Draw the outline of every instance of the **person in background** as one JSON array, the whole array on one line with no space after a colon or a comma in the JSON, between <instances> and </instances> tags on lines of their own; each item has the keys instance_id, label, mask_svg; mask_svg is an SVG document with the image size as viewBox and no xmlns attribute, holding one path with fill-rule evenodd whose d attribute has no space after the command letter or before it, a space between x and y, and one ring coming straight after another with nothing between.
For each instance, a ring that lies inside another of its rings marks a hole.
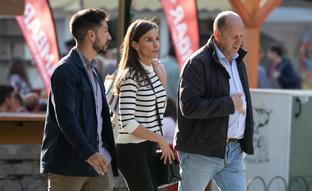
<instances>
[{"instance_id":1,"label":"person in background","mask_svg":"<svg viewBox=\"0 0 312 191\"><path fill-rule=\"evenodd\" d=\"M176 100L177 96L178 85L179 77L179 67L176 58L175 50L173 46L171 44L168 55L160 59L160 63L161 63L164 65L166 73L167 81L166 89L167 97L173 100Z\"/></svg>"},{"instance_id":2,"label":"person in background","mask_svg":"<svg viewBox=\"0 0 312 191\"><path fill-rule=\"evenodd\" d=\"M266 70L262 64L261 66L261 60L262 60L264 56L262 48L260 48L259 51L259 55L258 72L258 83L257 88L270 88L269 82Z\"/></svg>"},{"instance_id":3,"label":"person in background","mask_svg":"<svg viewBox=\"0 0 312 191\"><path fill-rule=\"evenodd\" d=\"M14 95L15 93L14 88L10 85L9 85L4 84L0 85L0 112L12 112L12 111L14 108Z\"/></svg>"},{"instance_id":4,"label":"person in background","mask_svg":"<svg viewBox=\"0 0 312 191\"><path fill-rule=\"evenodd\" d=\"M277 45L273 45L268 49L267 53L267 57L271 62L268 73L270 83L272 88L285 89L300 89L301 87L301 79L300 77L295 70L289 59L285 58L284 55L283 51L281 46Z\"/></svg>"},{"instance_id":5,"label":"person in background","mask_svg":"<svg viewBox=\"0 0 312 191\"><path fill-rule=\"evenodd\" d=\"M188 58L182 71L179 84L178 109L178 124L175 137L175 147L178 151L180 163L182 179L179 184L179 191L203 191L210 181L214 180L215 182L222 191L247 191L246 178L246 168L244 160L244 153L249 154L253 154L253 118L250 91L249 90L247 72L243 59L247 52L241 48L244 32L244 25L242 20L237 13L230 11L225 11L218 14L214 21L213 28L213 34L205 45Z\"/></svg>"},{"instance_id":6,"label":"person in background","mask_svg":"<svg viewBox=\"0 0 312 191\"><path fill-rule=\"evenodd\" d=\"M39 96L35 93L29 93L24 96L23 97L24 102L24 106L27 112L36 113L40 111L39 108L40 110L40 101Z\"/></svg>"},{"instance_id":7,"label":"person in background","mask_svg":"<svg viewBox=\"0 0 312 191\"><path fill-rule=\"evenodd\" d=\"M108 74L112 74L116 71L117 67L117 49L115 48L113 49L109 49L105 55L98 55L96 58L98 66L99 72L103 79L105 79Z\"/></svg>"},{"instance_id":8,"label":"person in background","mask_svg":"<svg viewBox=\"0 0 312 191\"><path fill-rule=\"evenodd\" d=\"M22 96L17 92L15 92L14 95L14 102L13 106L11 110L11 112L15 112L19 113L26 112L26 109L24 107L24 102Z\"/></svg>"},{"instance_id":9,"label":"person in background","mask_svg":"<svg viewBox=\"0 0 312 191\"><path fill-rule=\"evenodd\" d=\"M174 155L164 137L160 135L160 130L166 103L166 94L165 90L166 80L165 71L156 60L159 55L159 37L157 24L152 21L144 19L137 19L129 27L123 41L121 51L121 57L114 86L115 95L119 95L119 110L120 128L116 143L118 166L126 181L130 191L157 191L157 183L156 179L157 172L153 164L154 157L158 144L162 152L162 158L165 163L170 162L174 159Z\"/></svg>"},{"instance_id":10,"label":"person in background","mask_svg":"<svg viewBox=\"0 0 312 191\"><path fill-rule=\"evenodd\" d=\"M41 153L41 173L46 173L48 180L48 191L113 191L114 184L113 179L113 174L118 175L116 162L115 145L108 106L105 96L105 88L102 80L97 71L95 60L96 55L100 53L105 53L108 44L111 39L108 29L108 16L105 11L98 9L84 9L75 13L70 20L70 30L76 41L76 45L58 64L51 77L51 91L49 96Z\"/></svg>"},{"instance_id":11,"label":"person in background","mask_svg":"<svg viewBox=\"0 0 312 191\"><path fill-rule=\"evenodd\" d=\"M67 51L60 56L63 57L67 55L71 50L74 46L75 48L76 43L74 38L72 38L68 40L64 43L66 50Z\"/></svg>"},{"instance_id":12,"label":"person in background","mask_svg":"<svg viewBox=\"0 0 312 191\"><path fill-rule=\"evenodd\" d=\"M262 65L258 64L258 83L257 88L268 88L270 87L269 84L267 76L267 73L265 69Z\"/></svg>"},{"instance_id":13,"label":"person in background","mask_svg":"<svg viewBox=\"0 0 312 191\"><path fill-rule=\"evenodd\" d=\"M22 96L30 92L31 92L31 86L27 77L25 66L25 62L23 60L16 58L14 59L13 59L11 67L9 71L8 80L9 84L14 87L15 91L16 91Z\"/></svg>"}]
</instances>

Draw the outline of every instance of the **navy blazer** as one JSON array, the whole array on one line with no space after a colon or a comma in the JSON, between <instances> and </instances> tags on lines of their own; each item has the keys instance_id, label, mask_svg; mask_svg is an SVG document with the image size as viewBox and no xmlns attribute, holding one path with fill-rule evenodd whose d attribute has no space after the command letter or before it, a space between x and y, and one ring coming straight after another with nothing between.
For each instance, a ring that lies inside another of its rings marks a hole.
<instances>
[{"instance_id":1,"label":"navy blazer","mask_svg":"<svg viewBox=\"0 0 312 191\"><path fill-rule=\"evenodd\" d=\"M40 169L41 173L52 173L70 176L97 176L96 171L86 161L91 155L98 151L97 120L96 116L95 103L92 86L91 82L78 53L75 49L72 49L68 55L61 60L53 73L51 79L51 91L49 96L42 144ZM105 147L110 153L112 157L112 166L114 175L118 175L117 170L115 148L115 144L111 124L109 110L105 96L105 89L101 78L98 74L98 78L102 94L103 102L103 108L102 112L103 122L102 139Z\"/></svg>"}]
</instances>

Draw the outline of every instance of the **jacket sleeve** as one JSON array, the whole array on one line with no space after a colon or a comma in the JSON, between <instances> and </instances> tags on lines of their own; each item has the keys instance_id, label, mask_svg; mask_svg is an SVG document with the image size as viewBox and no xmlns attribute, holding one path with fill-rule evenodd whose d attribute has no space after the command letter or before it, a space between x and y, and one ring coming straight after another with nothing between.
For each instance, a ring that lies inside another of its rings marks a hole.
<instances>
[{"instance_id":1,"label":"jacket sleeve","mask_svg":"<svg viewBox=\"0 0 312 191\"><path fill-rule=\"evenodd\" d=\"M201 63L196 62L196 63L190 60L186 65L182 73L180 81L179 90L180 91L179 96L179 106L183 116L187 118L200 119L222 117L234 113L234 105L231 96L215 97L205 97L205 92L207 84L205 84L205 75L210 75L205 73L204 67L200 67ZM209 82L210 85L214 82Z\"/></svg>"},{"instance_id":2,"label":"jacket sleeve","mask_svg":"<svg viewBox=\"0 0 312 191\"><path fill-rule=\"evenodd\" d=\"M62 65L57 68L52 76L51 81L51 89L52 97L51 95L52 102L54 109L56 118L58 125L66 139L70 144L72 148L79 158L80 160L85 161L93 154L96 152L86 138L80 126L76 110L77 110L75 101L78 93L77 83L74 72L69 70L71 69Z\"/></svg>"}]
</instances>

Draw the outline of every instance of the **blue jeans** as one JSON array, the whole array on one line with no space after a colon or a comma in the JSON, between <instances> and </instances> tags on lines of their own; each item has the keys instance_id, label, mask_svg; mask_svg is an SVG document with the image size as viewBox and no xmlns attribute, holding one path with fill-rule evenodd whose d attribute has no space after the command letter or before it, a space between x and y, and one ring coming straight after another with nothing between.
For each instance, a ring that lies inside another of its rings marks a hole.
<instances>
[{"instance_id":1,"label":"blue jeans","mask_svg":"<svg viewBox=\"0 0 312 191\"><path fill-rule=\"evenodd\" d=\"M211 179L215 182L221 191L246 191L246 169L244 160L243 153L238 142L231 143L227 143L226 148L225 159L204 156L204 155L186 153L180 151L178 152L181 163L180 162L182 179L179 183L179 191L203 191L208 184Z\"/></svg>"}]
</instances>

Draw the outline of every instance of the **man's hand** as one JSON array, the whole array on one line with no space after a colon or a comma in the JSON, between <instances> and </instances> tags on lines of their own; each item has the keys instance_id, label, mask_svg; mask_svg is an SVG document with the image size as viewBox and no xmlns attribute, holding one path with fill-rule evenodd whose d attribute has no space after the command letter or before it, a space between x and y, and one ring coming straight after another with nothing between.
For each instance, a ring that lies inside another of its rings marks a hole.
<instances>
[{"instance_id":1,"label":"man's hand","mask_svg":"<svg viewBox=\"0 0 312 191\"><path fill-rule=\"evenodd\" d=\"M107 163L103 157L100 153L96 152L87 159L87 162L95 169L98 174L103 175L107 172Z\"/></svg>"},{"instance_id":2,"label":"man's hand","mask_svg":"<svg viewBox=\"0 0 312 191\"><path fill-rule=\"evenodd\" d=\"M237 111L242 114L245 115L245 111L243 109L243 105L242 98L241 98L243 94L241 93L236 93L238 94L231 95L232 100L233 100L235 111Z\"/></svg>"}]
</instances>

